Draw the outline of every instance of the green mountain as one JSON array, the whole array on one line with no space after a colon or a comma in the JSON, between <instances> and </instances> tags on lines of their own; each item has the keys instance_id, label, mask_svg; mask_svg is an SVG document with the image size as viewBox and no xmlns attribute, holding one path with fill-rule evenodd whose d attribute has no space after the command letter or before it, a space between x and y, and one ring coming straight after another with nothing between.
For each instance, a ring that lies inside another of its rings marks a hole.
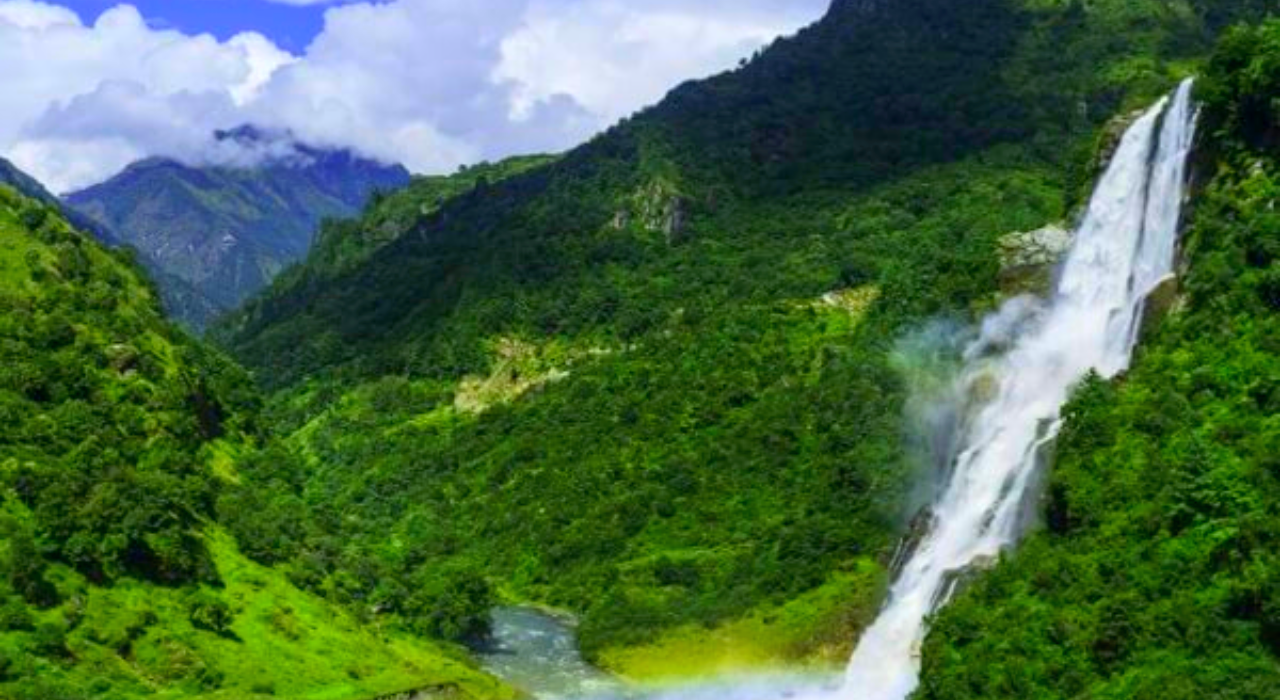
<instances>
[{"instance_id":1,"label":"green mountain","mask_svg":"<svg viewBox=\"0 0 1280 700\"><path fill-rule=\"evenodd\" d=\"M1280 168L1280 20L1262 26L1230 32L1209 67L1198 93L1204 104L1198 192L1186 238L1182 299L1147 343L1131 373L1118 382L1087 382L1072 401L1048 489L1044 529L941 613L926 649L922 699L1011 698L1270 698L1280 686L1280 359Z\"/></svg>"},{"instance_id":2,"label":"green mountain","mask_svg":"<svg viewBox=\"0 0 1280 700\"><path fill-rule=\"evenodd\" d=\"M451 689L460 698L510 697L510 692L473 669L449 648L370 628L353 615L296 588L283 573L247 560L220 524L217 511L239 480L235 464L254 454L262 434L259 397L242 371L220 354L190 339L164 321L155 294L128 253L110 252L66 223L51 200L30 199L0 184L0 526L0 697L22 700L164 697L248 698L278 696L362 699L405 690Z\"/></svg>"},{"instance_id":3,"label":"green mountain","mask_svg":"<svg viewBox=\"0 0 1280 700\"><path fill-rule=\"evenodd\" d=\"M1044 290L1054 258L1026 243L1074 218L1134 112L1193 74L1204 109L1180 288L1150 326L1131 371L1111 382L1089 378L1071 400L1042 504L1044 522L1020 549L965 575L956 601L937 615L924 649L921 698L1271 698L1280 680L1280 469L1277 465L1280 310L1280 20L1256 23L1274 4L1268 0L837 0L821 22L774 44L734 72L677 87L665 100L561 157L510 159L370 196L359 218L309 229L257 228L267 213L317 211L324 197L369 196L371 175L345 179L350 156L324 175L322 153L253 171L141 163L89 197L72 199L199 296L265 284L288 256L300 261L212 328L211 337L254 374L167 324L130 252L109 252L71 227L30 179L0 167L0 205L0 628L0 698L352 698L422 690L435 697L512 698L516 693L473 668L459 644L483 644L495 603L534 603L575 612L585 653L599 664L638 680L791 664L838 667L883 600L897 549L932 496L929 445L910 440L916 398L954 369L938 338L987 314L1014 293ZM255 232L218 247L231 222ZM157 206L170 213L135 228ZM222 137L253 142L251 129Z\"/></svg>"},{"instance_id":4,"label":"green mountain","mask_svg":"<svg viewBox=\"0 0 1280 700\"><path fill-rule=\"evenodd\" d=\"M497 163L483 163L464 167L454 174L446 176L415 176L398 196L376 195L361 217L349 219L330 219L322 222L307 256L302 263L284 272L276 287L293 289L300 286L314 284L354 268L437 212L450 200L482 191L485 187L555 161L553 156L534 155L513 157Z\"/></svg>"},{"instance_id":5,"label":"green mountain","mask_svg":"<svg viewBox=\"0 0 1280 700\"><path fill-rule=\"evenodd\" d=\"M916 383L929 379L933 356L902 340L937 316L970 320L993 308L1001 297L1000 239L1069 219L1087 193L1123 116L1205 66L1216 35L1231 22L1259 16L1268 3L1134 0L841 0L821 22L777 43L735 72L678 87L665 100L558 160L437 205L412 190L389 195L378 207L424 214L349 224L378 242L335 268L320 253L220 323L214 335L273 391L269 413L286 458L245 472L243 502L226 519L252 557L285 565L312 589L368 604L412 626L424 613L415 591L440 589L442 570L497 582L501 595L566 607L583 614L582 641L591 657L634 675L803 658L841 661L882 597L893 549L923 498L916 447L903 441L904 407Z\"/></svg>"},{"instance_id":6,"label":"green mountain","mask_svg":"<svg viewBox=\"0 0 1280 700\"><path fill-rule=\"evenodd\" d=\"M7 160L0 159L0 183L27 197L46 204L53 204L57 202L57 198L46 190L40 183L19 169Z\"/></svg>"},{"instance_id":7,"label":"green mountain","mask_svg":"<svg viewBox=\"0 0 1280 700\"><path fill-rule=\"evenodd\" d=\"M233 307L264 286L285 267L307 255L316 228L324 219L356 216L374 192L397 189L407 184L410 176L401 166L387 166L355 156L349 151L322 150L293 142L289 137L246 127L217 135L220 143L266 152L255 165L244 167L195 167L167 159L152 159L136 163L106 182L66 196L70 208L114 233L121 243L136 248L155 273L172 315L195 329L202 329L215 315Z\"/></svg>"}]
</instances>

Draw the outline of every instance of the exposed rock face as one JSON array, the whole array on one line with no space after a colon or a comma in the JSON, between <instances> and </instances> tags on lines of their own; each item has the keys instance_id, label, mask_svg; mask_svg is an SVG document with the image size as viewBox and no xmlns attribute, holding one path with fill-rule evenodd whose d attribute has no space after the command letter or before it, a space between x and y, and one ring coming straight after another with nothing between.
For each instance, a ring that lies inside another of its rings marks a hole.
<instances>
[{"instance_id":1,"label":"exposed rock face","mask_svg":"<svg viewBox=\"0 0 1280 700\"><path fill-rule=\"evenodd\" d=\"M947 583L942 590L949 591L951 596L958 595L979 579L982 574L993 569L998 565L1000 560L999 556L979 556L970 565L962 569L948 571L945 576Z\"/></svg>"},{"instance_id":2,"label":"exposed rock face","mask_svg":"<svg viewBox=\"0 0 1280 700\"><path fill-rule=\"evenodd\" d=\"M1033 267L1056 264L1069 249L1073 238L1071 232L1059 225L1050 225L1033 231L1009 234L1000 240L1002 266L1006 268Z\"/></svg>"},{"instance_id":3,"label":"exposed rock face","mask_svg":"<svg viewBox=\"0 0 1280 700\"><path fill-rule=\"evenodd\" d=\"M647 233L664 235L668 244L674 244L681 241L686 229L689 212L689 202L672 183L660 178L652 181L632 195L626 207L618 210L610 224L615 230L623 230L634 223Z\"/></svg>"},{"instance_id":4,"label":"exposed rock face","mask_svg":"<svg viewBox=\"0 0 1280 700\"><path fill-rule=\"evenodd\" d=\"M871 285L854 288L843 289L830 292L821 297L819 304L825 307L839 309L846 312L854 319L861 319L880 298L881 292L879 287Z\"/></svg>"},{"instance_id":5,"label":"exposed rock face","mask_svg":"<svg viewBox=\"0 0 1280 700\"><path fill-rule=\"evenodd\" d=\"M494 363L489 376L470 376L463 379L457 387L454 406L457 411L478 415L497 405L511 402L544 385L560 381L568 377L570 373L562 368L551 366L538 347L515 338L500 338L494 343Z\"/></svg>"},{"instance_id":6,"label":"exposed rock face","mask_svg":"<svg viewBox=\"0 0 1280 700\"><path fill-rule=\"evenodd\" d=\"M899 543L888 568L893 577L897 578L901 573L902 569L934 528L936 520L932 508L926 507L919 510L911 520L906 534Z\"/></svg>"},{"instance_id":7,"label":"exposed rock face","mask_svg":"<svg viewBox=\"0 0 1280 700\"><path fill-rule=\"evenodd\" d=\"M1091 166L1091 181L1096 181L1098 175L1108 167L1126 132L1143 114L1143 110L1138 110L1133 112L1116 116L1109 121L1101 134L1094 160Z\"/></svg>"},{"instance_id":8,"label":"exposed rock face","mask_svg":"<svg viewBox=\"0 0 1280 700\"><path fill-rule=\"evenodd\" d=\"M684 233L687 220L687 204L683 198L677 197L669 200L664 204L662 216L662 229L670 245L679 241Z\"/></svg>"},{"instance_id":9,"label":"exposed rock face","mask_svg":"<svg viewBox=\"0 0 1280 700\"><path fill-rule=\"evenodd\" d=\"M1001 265L1001 282L1005 292L1010 294L1047 292L1051 283L1053 270L1070 248L1073 236L1065 227L1055 224L1031 231L1010 233L999 240Z\"/></svg>"},{"instance_id":10,"label":"exposed rock face","mask_svg":"<svg viewBox=\"0 0 1280 700\"><path fill-rule=\"evenodd\" d=\"M1143 336L1149 335L1159 324L1162 319L1175 311L1180 301L1180 285L1178 277L1174 274L1169 274L1160 280L1147 297L1141 324L1141 332Z\"/></svg>"}]
</instances>

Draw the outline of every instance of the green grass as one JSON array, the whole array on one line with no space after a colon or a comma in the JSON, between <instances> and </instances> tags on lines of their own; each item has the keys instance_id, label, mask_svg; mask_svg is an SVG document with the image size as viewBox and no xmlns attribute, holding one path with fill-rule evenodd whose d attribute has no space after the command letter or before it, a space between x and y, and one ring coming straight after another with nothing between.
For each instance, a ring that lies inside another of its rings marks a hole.
<instances>
[{"instance_id":1,"label":"green grass","mask_svg":"<svg viewBox=\"0 0 1280 700\"><path fill-rule=\"evenodd\" d=\"M216 532L211 537L213 553L226 587L221 596L237 614L232 630L241 641L239 645L205 637L207 657L234 682L210 697L235 698L257 686L274 687L276 695L311 700L341 700L367 698L409 690L455 687L472 698L512 698L513 692L471 665L460 650L451 650L398 633L381 636L317 597L300 592L279 571L253 564L237 552L231 538Z\"/></svg>"},{"instance_id":2,"label":"green grass","mask_svg":"<svg viewBox=\"0 0 1280 700\"><path fill-rule=\"evenodd\" d=\"M744 671L756 673L797 668L831 671L842 667L847 661L858 634L874 617L888 581L887 572L875 562L862 560L849 571L836 574L827 583L781 605L763 606L740 618L713 625L688 624L663 632L655 641L639 645L605 649L596 656L602 666L626 678L644 685L686 682L692 678L722 677Z\"/></svg>"},{"instance_id":3,"label":"green grass","mask_svg":"<svg viewBox=\"0 0 1280 700\"><path fill-rule=\"evenodd\" d=\"M0 185L0 284L0 288L8 290L21 290L22 293L30 295L40 293L31 278L31 266L28 260L28 255L34 253L41 264L48 264L51 260L46 250L32 241L19 219L22 199L15 191L5 185Z\"/></svg>"},{"instance_id":4,"label":"green grass","mask_svg":"<svg viewBox=\"0 0 1280 700\"><path fill-rule=\"evenodd\" d=\"M512 698L514 692L469 664L463 652L399 634L384 634L358 622L349 614L291 585L281 572L248 561L225 534L211 528L208 541L224 587L194 590L165 588L135 581L122 581L108 588L93 586L66 568L56 573L72 603L41 613L37 618L64 625L67 618L78 618L74 629L66 635L66 646L75 664L37 664L31 671L64 688L78 688L97 697L197 698L215 700L276 697L303 700L364 700L404 691L454 688L467 698ZM206 607L224 605L231 619L219 630L198 627L192 609L196 600ZM22 641L24 634L0 633L0 649Z\"/></svg>"}]
</instances>

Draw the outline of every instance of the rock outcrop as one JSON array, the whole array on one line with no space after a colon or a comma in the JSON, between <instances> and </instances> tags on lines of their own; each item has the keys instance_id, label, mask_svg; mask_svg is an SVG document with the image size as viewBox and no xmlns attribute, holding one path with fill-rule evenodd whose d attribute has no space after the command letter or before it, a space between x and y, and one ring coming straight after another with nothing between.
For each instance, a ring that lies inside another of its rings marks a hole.
<instances>
[{"instance_id":1,"label":"rock outcrop","mask_svg":"<svg viewBox=\"0 0 1280 700\"><path fill-rule=\"evenodd\" d=\"M621 230L634 224L648 234L663 234L668 244L674 245L682 240L686 229L689 213L689 202L671 182L660 178L652 181L634 193L624 207L618 210L610 224L614 229Z\"/></svg>"},{"instance_id":2,"label":"rock outcrop","mask_svg":"<svg viewBox=\"0 0 1280 700\"><path fill-rule=\"evenodd\" d=\"M1011 233L999 239L1002 289L1008 294L1035 293L1047 293L1052 283L1053 271L1070 248L1073 234L1061 225L1055 224L1031 231Z\"/></svg>"},{"instance_id":3,"label":"rock outcrop","mask_svg":"<svg viewBox=\"0 0 1280 700\"><path fill-rule=\"evenodd\" d=\"M1181 300L1179 278L1174 274L1169 274L1160 280L1148 295L1141 321L1141 333L1144 337L1153 332L1163 318L1176 311Z\"/></svg>"}]
</instances>

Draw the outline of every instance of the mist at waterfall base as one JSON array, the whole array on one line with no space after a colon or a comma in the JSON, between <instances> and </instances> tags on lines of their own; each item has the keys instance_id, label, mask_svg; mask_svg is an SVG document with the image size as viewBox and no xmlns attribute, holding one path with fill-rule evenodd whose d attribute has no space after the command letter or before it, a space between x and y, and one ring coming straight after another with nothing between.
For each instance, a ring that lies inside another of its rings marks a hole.
<instances>
[{"instance_id":1,"label":"mist at waterfall base","mask_svg":"<svg viewBox=\"0 0 1280 700\"><path fill-rule=\"evenodd\" d=\"M880 617L864 632L844 676L782 675L741 676L658 690L612 689L592 697L660 700L904 700L917 688L927 617L950 600L963 573L989 565L1020 538L1036 511L1036 490L1050 448L1061 427L1061 410L1075 386L1092 372L1109 379L1128 369L1142 328L1147 296L1172 273L1196 118L1189 80L1149 109L1125 133L1093 195L1048 300L1027 296L1012 299L974 328L938 321L903 339L896 357L913 394L907 405L908 430L916 437L910 448L932 468L928 480L931 506L894 562L895 579Z\"/></svg>"}]
</instances>

